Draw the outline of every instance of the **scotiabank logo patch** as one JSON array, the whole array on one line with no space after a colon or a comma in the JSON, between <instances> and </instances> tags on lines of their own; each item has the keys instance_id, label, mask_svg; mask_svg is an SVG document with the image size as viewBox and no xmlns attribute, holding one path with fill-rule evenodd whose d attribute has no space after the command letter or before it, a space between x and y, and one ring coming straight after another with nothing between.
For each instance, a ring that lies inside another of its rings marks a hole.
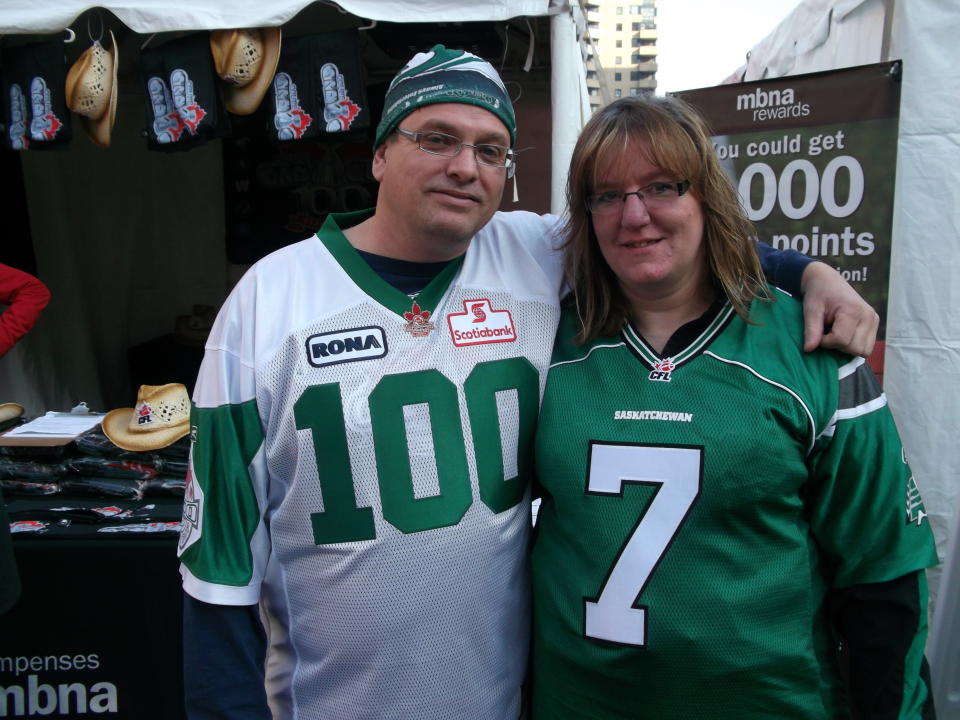
<instances>
[{"instance_id":1,"label":"scotiabank logo patch","mask_svg":"<svg viewBox=\"0 0 960 720\"><path fill-rule=\"evenodd\" d=\"M517 337L511 313L506 310L493 310L489 299L464 300L464 312L449 314L447 318L453 342L457 346L465 346L481 344L516 341Z\"/></svg>"}]
</instances>

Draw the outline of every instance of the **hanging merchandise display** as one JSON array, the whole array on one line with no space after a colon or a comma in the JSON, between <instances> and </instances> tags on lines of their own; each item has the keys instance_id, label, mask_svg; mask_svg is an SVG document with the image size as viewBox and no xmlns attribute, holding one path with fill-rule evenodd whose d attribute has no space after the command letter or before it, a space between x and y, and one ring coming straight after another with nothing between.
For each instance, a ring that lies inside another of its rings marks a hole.
<instances>
[{"instance_id":1,"label":"hanging merchandise display","mask_svg":"<svg viewBox=\"0 0 960 720\"><path fill-rule=\"evenodd\" d=\"M71 123L64 92L67 70L63 44L59 39L4 49L2 56L3 78L2 86L3 102L3 146L15 150L38 149L66 143L71 139Z\"/></svg>"},{"instance_id":2,"label":"hanging merchandise display","mask_svg":"<svg viewBox=\"0 0 960 720\"><path fill-rule=\"evenodd\" d=\"M302 140L321 137L327 134L368 128L370 124L356 30L344 30L287 39L284 43L276 73L269 94L270 138L280 141Z\"/></svg>"},{"instance_id":3,"label":"hanging merchandise display","mask_svg":"<svg viewBox=\"0 0 960 720\"><path fill-rule=\"evenodd\" d=\"M207 33L198 33L170 41L157 48L147 48L141 54L141 68L145 88L148 148L161 150L185 150L214 138L229 135L230 125L224 101L222 84L215 71Z\"/></svg>"}]
</instances>

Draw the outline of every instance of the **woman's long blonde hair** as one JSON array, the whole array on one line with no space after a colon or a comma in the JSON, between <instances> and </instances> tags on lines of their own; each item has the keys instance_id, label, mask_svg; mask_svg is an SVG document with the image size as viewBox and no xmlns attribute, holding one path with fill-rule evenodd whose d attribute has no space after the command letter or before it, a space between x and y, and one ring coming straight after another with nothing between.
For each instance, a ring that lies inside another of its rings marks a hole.
<instances>
[{"instance_id":1,"label":"woman's long blonde hair","mask_svg":"<svg viewBox=\"0 0 960 720\"><path fill-rule=\"evenodd\" d=\"M620 161L631 147L643 146L649 155L646 160L678 179L690 181L690 191L700 203L704 221L704 245L711 278L716 288L728 298L738 314L749 321L749 305L755 297L770 298L760 266L755 244L755 230L743 211L733 184L721 167L704 121L692 107L677 98L643 95L619 99L594 114L581 133L572 154L566 190L569 215L566 222L565 265L568 281L574 293L582 325L577 341L587 342L599 336L616 334L630 317L630 306L621 289L617 278L604 259L596 238L586 200L594 191L598 177L611 163Z\"/></svg>"}]
</instances>

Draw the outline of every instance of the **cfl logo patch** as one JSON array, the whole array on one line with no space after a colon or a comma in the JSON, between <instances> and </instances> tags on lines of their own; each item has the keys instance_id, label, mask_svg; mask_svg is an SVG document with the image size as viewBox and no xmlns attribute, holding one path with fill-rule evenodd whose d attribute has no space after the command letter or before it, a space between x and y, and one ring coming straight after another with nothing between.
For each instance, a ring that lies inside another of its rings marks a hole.
<instances>
[{"instance_id":1,"label":"cfl logo patch","mask_svg":"<svg viewBox=\"0 0 960 720\"><path fill-rule=\"evenodd\" d=\"M653 370L652 369L647 378L652 381L669 382L672 380L671 373L676 367L671 358L665 358L660 360L655 364Z\"/></svg>"}]
</instances>

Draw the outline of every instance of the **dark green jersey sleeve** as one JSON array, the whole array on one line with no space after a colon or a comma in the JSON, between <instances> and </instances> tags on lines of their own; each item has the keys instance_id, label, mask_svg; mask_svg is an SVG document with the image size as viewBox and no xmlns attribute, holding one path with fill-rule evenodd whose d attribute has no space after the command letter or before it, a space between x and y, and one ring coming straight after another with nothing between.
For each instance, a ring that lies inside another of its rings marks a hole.
<instances>
[{"instance_id":1,"label":"dark green jersey sleeve","mask_svg":"<svg viewBox=\"0 0 960 720\"><path fill-rule=\"evenodd\" d=\"M938 563L929 523L885 397L871 369L861 360L852 360L840 369L838 409L831 423L821 435L812 458L813 472L809 502L812 531L824 553L834 589L831 594L832 618L848 673L846 688L857 717L893 720L923 718L931 703L924 653L927 631L927 593L923 569Z\"/></svg>"},{"instance_id":2,"label":"dark green jersey sleeve","mask_svg":"<svg viewBox=\"0 0 960 720\"><path fill-rule=\"evenodd\" d=\"M810 460L811 480L806 504L810 511L811 530L829 564L828 573L833 587L848 587L855 584L883 582L938 563L929 522L884 394L872 371L862 358L855 358L839 368L838 406L832 420L820 433Z\"/></svg>"}]
</instances>

